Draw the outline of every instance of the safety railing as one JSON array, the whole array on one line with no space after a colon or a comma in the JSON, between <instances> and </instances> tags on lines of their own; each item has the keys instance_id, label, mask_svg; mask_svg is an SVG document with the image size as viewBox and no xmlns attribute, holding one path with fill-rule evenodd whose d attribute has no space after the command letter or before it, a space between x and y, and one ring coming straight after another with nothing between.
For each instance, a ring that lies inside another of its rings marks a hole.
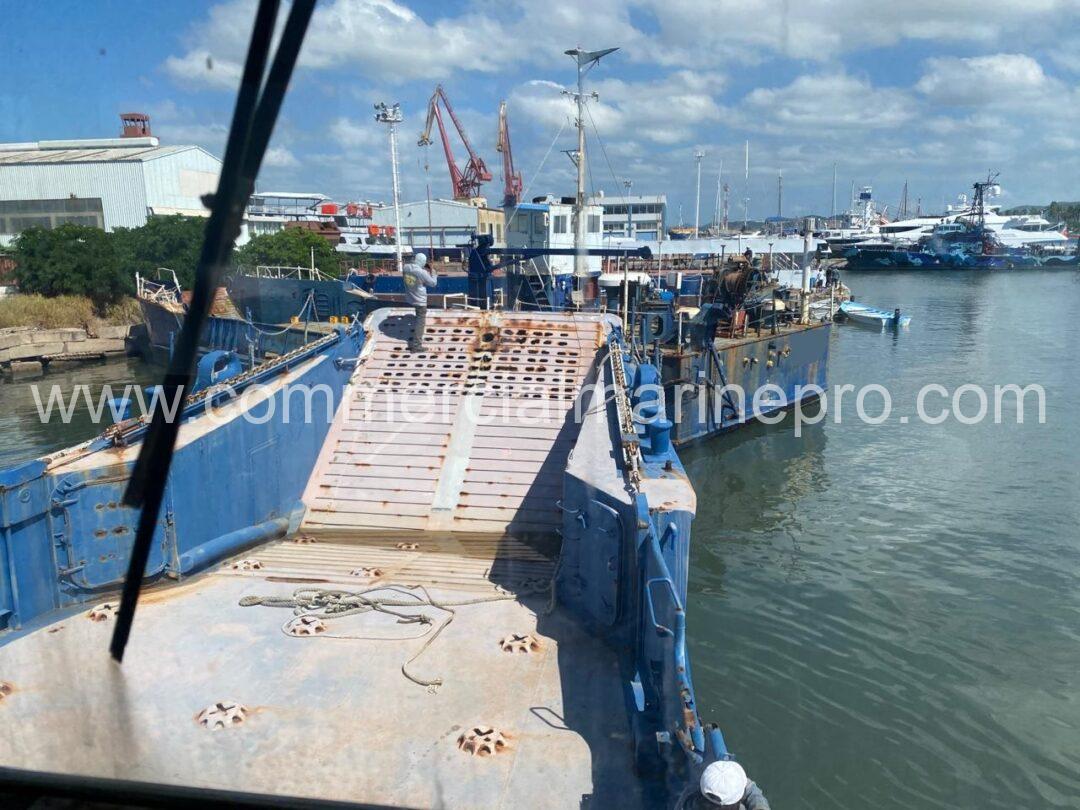
<instances>
[{"instance_id":1,"label":"safety railing","mask_svg":"<svg viewBox=\"0 0 1080 810\"><path fill-rule=\"evenodd\" d=\"M677 716L683 718L675 730L675 735L687 756L696 763L701 763L705 752L705 735L698 717L687 662L685 611L674 581L663 555L661 540L650 520L645 546L647 552L642 562L645 580L643 596L648 619L658 636L670 638L672 660L679 704ZM671 627L658 621L653 589L657 586L662 586L670 601L674 619ZM673 546L678 543L678 527L670 522L663 534ZM660 694L660 701L670 700L670 695Z\"/></svg>"}]
</instances>

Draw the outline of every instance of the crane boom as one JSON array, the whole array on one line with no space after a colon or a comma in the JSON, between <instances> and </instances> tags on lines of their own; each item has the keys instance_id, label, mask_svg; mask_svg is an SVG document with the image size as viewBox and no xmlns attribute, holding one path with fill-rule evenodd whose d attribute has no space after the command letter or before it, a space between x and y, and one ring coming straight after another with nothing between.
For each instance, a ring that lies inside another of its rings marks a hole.
<instances>
[{"instance_id":1,"label":"crane boom","mask_svg":"<svg viewBox=\"0 0 1080 810\"><path fill-rule=\"evenodd\" d=\"M515 171L514 167L506 106L506 100L500 102L499 115L498 138L496 148L503 156L504 197L503 202L503 207L512 207L517 205L523 192L523 182L522 175Z\"/></svg>"},{"instance_id":2,"label":"crane boom","mask_svg":"<svg viewBox=\"0 0 1080 810\"><path fill-rule=\"evenodd\" d=\"M419 146L431 145L431 133L433 124L437 124L452 184L454 200L472 200L481 196L481 187L483 183L491 180L492 176L482 158L476 154L470 143L463 127L456 115L450 102L441 85L437 85L429 101L427 117L424 130L418 141ZM459 168L454 157L449 137L440 108L440 101L448 114L468 155L468 160L463 170Z\"/></svg>"}]
</instances>

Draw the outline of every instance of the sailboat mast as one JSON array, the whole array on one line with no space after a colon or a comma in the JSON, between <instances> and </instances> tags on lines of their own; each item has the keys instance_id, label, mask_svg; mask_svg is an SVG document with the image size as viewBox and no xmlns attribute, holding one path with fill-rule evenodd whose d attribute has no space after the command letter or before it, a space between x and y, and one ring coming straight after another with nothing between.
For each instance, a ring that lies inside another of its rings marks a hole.
<instances>
[{"instance_id":1,"label":"sailboat mast","mask_svg":"<svg viewBox=\"0 0 1080 810\"><path fill-rule=\"evenodd\" d=\"M699 150L694 152L694 156L696 163L696 182L695 205L694 234L695 239L699 238L700 226L701 165L706 153Z\"/></svg>"},{"instance_id":2,"label":"sailboat mast","mask_svg":"<svg viewBox=\"0 0 1080 810\"><path fill-rule=\"evenodd\" d=\"M746 139L744 149L744 186L743 207L744 211L743 228L744 233L747 229L748 223L749 187L749 141Z\"/></svg>"}]
</instances>

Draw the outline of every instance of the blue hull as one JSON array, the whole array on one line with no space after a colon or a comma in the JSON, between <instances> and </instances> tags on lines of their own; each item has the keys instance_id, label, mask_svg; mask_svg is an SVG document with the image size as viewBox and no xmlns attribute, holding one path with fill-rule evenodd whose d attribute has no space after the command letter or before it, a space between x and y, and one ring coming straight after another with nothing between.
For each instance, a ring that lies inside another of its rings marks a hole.
<instances>
[{"instance_id":1,"label":"blue hull","mask_svg":"<svg viewBox=\"0 0 1080 810\"><path fill-rule=\"evenodd\" d=\"M680 445L709 438L764 416L793 406L798 402L816 398L827 386L827 373L831 328L831 323L821 323L802 328L784 329L774 336L765 331L760 337L751 332L743 339L717 339L714 352L688 352L663 356L662 367L668 414L675 414L672 440ZM727 396L720 392L724 386L737 387L746 393L741 401L734 394ZM754 393L762 390L759 412L754 411Z\"/></svg>"},{"instance_id":2,"label":"blue hull","mask_svg":"<svg viewBox=\"0 0 1080 810\"><path fill-rule=\"evenodd\" d=\"M337 407L351 369L336 360L355 357L362 343L359 330L328 336L307 351L270 365L237 387L237 395L258 383L267 384L267 398L246 406L236 399L212 419L201 404L194 406L182 425L148 569L148 579L177 578L205 567L221 557L285 531ZM126 569L139 511L121 503L145 428L134 425L120 436L112 429L93 441L0 473L0 629L22 629L49 612L83 603L120 586ZM313 420L288 419L287 395L286 384L319 386L327 405L312 408ZM273 416L259 424L271 407ZM260 419L244 419L246 412Z\"/></svg>"}]
</instances>

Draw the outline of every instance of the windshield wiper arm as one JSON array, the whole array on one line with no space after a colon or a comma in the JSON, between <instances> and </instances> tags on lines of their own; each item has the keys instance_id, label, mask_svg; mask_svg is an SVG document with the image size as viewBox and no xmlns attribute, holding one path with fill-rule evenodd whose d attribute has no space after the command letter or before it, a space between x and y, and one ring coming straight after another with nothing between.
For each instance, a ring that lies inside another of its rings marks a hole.
<instances>
[{"instance_id":1,"label":"windshield wiper arm","mask_svg":"<svg viewBox=\"0 0 1080 810\"><path fill-rule=\"evenodd\" d=\"M315 6L315 0L294 0L265 82L263 81L281 0L260 0L252 33L216 193L210 203L211 211L201 252L193 294L162 386L165 403L182 400L190 389L200 336L219 280L241 226L242 215L260 167ZM180 422L178 408L174 419L167 419L165 407L156 408L124 497L125 505L142 507L109 652L120 662L127 644L161 506Z\"/></svg>"}]
</instances>

